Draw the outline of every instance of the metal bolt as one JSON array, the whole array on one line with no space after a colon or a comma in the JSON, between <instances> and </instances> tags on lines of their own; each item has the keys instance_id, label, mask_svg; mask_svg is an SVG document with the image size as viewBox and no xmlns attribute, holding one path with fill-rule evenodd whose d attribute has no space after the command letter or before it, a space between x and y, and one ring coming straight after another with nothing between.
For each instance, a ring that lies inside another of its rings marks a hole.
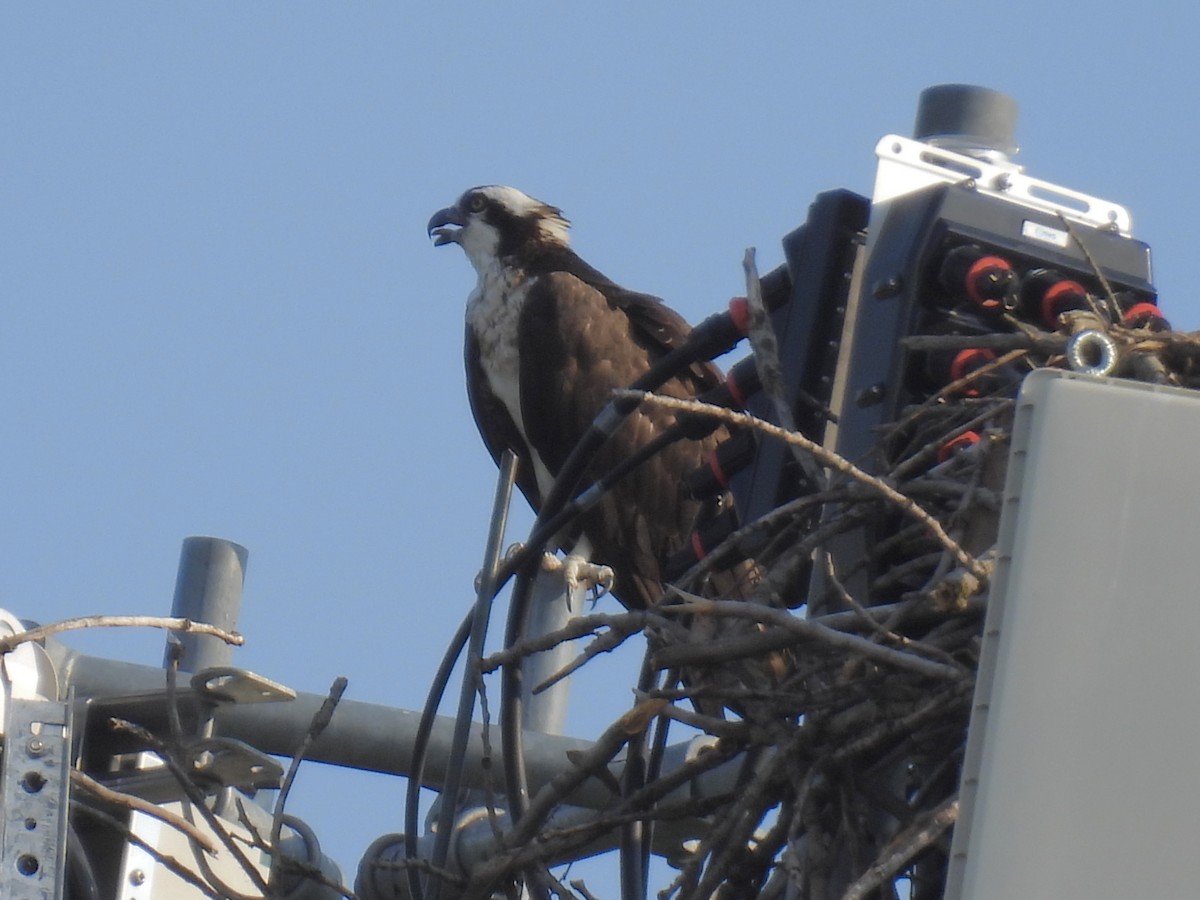
<instances>
[{"instance_id":1,"label":"metal bolt","mask_svg":"<svg viewBox=\"0 0 1200 900\"><path fill-rule=\"evenodd\" d=\"M39 757L45 754L48 748L44 740L38 737L30 737L26 743L26 750L28 755L32 757Z\"/></svg>"},{"instance_id":2,"label":"metal bolt","mask_svg":"<svg viewBox=\"0 0 1200 900\"><path fill-rule=\"evenodd\" d=\"M882 402L886 394L886 385L877 383L866 388L860 391L856 397L856 404L860 407L867 407Z\"/></svg>"},{"instance_id":3,"label":"metal bolt","mask_svg":"<svg viewBox=\"0 0 1200 900\"><path fill-rule=\"evenodd\" d=\"M872 289L872 294L875 299L882 300L899 294L903 288L903 280L900 275L892 275L882 279L875 284Z\"/></svg>"},{"instance_id":4,"label":"metal bolt","mask_svg":"<svg viewBox=\"0 0 1200 900\"><path fill-rule=\"evenodd\" d=\"M140 869L133 869L129 875L129 880L132 885L139 886L143 884L146 880L146 876L144 871Z\"/></svg>"}]
</instances>

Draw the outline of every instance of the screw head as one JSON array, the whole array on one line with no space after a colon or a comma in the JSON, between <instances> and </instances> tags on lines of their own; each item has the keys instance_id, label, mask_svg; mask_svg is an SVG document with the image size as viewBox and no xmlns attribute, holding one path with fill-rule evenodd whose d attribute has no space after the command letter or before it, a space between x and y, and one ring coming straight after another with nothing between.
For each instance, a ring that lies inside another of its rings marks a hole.
<instances>
[{"instance_id":1,"label":"screw head","mask_svg":"<svg viewBox=\"0 0 1200 900\"><path fill-rule=\"evenodd\" d=\"M26 743L26 751L29 756L35 757L39 757L45 754L48 748L45 741L38 737L30 737Z\"/></svg>"},{"instance_id":2,"label":"screw head","mask_svg":"<svg viewBox=\"0 0 1200 900\"><path fill-rule=\"evenodd\" d=\"M146 875L144 871L140 869L134 869L129 874L129 880L132 885L139 886L143 884L146 880Z\"/></svg>"},{"instance_id":3,"label":"screw head","mask_svg":"<svg viewBox=\"0 0 1200 900\"><path fill-rule=\"evenodd\" d=\"M880 300L886 299L895 296L901 292L903 288L903 279L900 275L896 274L884 278L875 283L872 289L872 294L875 299Z\"/></svg>"},{"instance_id":4,"label":"screw head","mask_svg":"<svg viewBox=\"0 0 1200 900\"><path fill-rule=\"evenodd\" d=\"M861 390L856 397L856 404L860 407L867 407L878 404L884 400L886 395L886 385L881 383L877 383Z\"/></svg>"}]
</instances>

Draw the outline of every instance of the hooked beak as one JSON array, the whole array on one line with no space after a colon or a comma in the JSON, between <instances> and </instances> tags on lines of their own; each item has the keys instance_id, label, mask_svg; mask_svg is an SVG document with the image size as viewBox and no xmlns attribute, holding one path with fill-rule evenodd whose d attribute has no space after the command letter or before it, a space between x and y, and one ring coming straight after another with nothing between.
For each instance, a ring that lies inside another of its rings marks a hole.
<instances>
[{"instance_id":1,"label":"hooked beak","mask_svg":"<svg viewBox=\"0 0 1200 900\"><path fill-rule=\"evenodd\" d=\"M459 210L455 205L441 209L432 216L427 225L427 234L434 237L434 246L440 246L450 243L459 243L462 227L465 223ZM460 226L455 228L445 226Z\"/></svg>"}]
</instances>

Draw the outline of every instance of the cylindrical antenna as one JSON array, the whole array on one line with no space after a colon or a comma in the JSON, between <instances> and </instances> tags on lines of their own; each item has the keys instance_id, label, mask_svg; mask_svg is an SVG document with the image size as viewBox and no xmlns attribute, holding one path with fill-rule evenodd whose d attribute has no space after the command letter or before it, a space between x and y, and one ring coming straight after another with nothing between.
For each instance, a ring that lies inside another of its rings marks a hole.
<instances>
[{"instance_id":1,"label":"cylindrical antenna","mask_svg":"<svg viewBox=\"0 0 1200 900\"><path fill-rule=\"evenodd\" d=\"M245 547L221 538L193 536L184 539L181 554L171 615L210 624L228 631L235 631L238 619L248 553ZM186 633L177 636L183 650L179 669L192 673L216 666L229 666L232 661L232 647L216 636ZM164 664L170 664L168 654Z\"/></svg>"},{"instance_id":2,"label":"cylindrical antenna","mask_svg":"<svg viewBox=\"0 0 1200 900\"><path fill-rule=\"evenodd\" d=\"M941 84L926 88L920 95L914 132L915 139L953 151L991 162L1004 162L1018 152L1015 136L1017 102L1007 95L985 87L962 84Z\"/></svg>"}]
</instances>

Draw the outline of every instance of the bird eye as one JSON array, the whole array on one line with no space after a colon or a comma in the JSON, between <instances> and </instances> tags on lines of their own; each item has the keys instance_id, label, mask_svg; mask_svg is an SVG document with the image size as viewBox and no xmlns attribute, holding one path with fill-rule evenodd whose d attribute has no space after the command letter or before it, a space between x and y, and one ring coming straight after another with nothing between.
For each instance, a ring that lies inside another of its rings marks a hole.
<instances>
[{"instance_id":1,"label":"bird eye","mask_svg":"<svg viewBox=\"0 0 1200 900\"><path fill-rule=\"evenodd\" d=\"M486 205L486 198L481 194L475 194L470 199L468 205L470 212L477 213L482 212Z\"/></svg>"}]
</instances>

